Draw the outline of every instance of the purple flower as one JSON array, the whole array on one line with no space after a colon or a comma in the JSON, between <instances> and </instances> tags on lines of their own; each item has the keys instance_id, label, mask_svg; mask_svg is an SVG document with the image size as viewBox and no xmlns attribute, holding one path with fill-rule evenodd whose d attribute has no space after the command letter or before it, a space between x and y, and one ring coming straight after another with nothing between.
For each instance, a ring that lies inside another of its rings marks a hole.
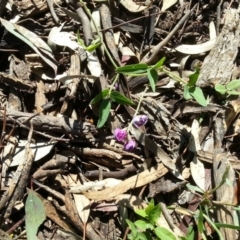
<instances>
[{"instance_id":1,"label":"purple flower","mask_svg":"<svg viewBox=\"0 0 240 240\"><path fill-rule=\"evenodd\" d=\"M127 131L123 129L117 128L116 128L114 132L114 137L119 141L123 141L127 136Z\"/></svg>"},{"instance_id":2,"label":"purple flower","mask_svg":"<svg viewBox=\"0 0 240 240\"><path fill-rule=\"evenodd\" d=\"M148 120L148 117L145 115L137 115L139 116L135 116L133 119L133 123L136 128L137 126L137 128L146 124Z\"/></svg>"},{"instance_id":3,"label":"purple flower","mask_svg":"<svg viewBox=\"0 0 240 240\"><path fill-rule=\"evenodd\" d=\"M116 82L114 85L115 90L118 90L119 88L119 84Z\"/></svg>"},{"instance_id":4,"label":"purple flower","mask_svg":"<svg viewBox=\"0 0 240 240\"><path fill-rule=\"evenodd\" d=\"M131 150L135 149L136 145L136 142L132 140L129 140L124 146L124 150L129 151L133 151Z\"/></svg>"}]
</instances>

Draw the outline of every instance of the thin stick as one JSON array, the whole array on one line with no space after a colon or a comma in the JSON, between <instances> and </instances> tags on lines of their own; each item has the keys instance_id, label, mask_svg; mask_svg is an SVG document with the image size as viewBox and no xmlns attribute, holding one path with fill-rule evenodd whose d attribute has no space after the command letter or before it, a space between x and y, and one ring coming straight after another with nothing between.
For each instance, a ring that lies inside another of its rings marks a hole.
<instances>
[{"instance_id":1,"label":"thin stick","mask_svg":"<svg viewBox=\"0 0 240 240\"><path fill-rule=\"evenodd\" d=\"M192 10L187 11L187 12L174 28L166 37L165 39L164 39L158 44L154 47L145 55L141 61L141 63L145 63L147 64L151 63L153 59L157 56L160 51L171 39L174 35L180 28L183 24L189 17L192 13L195 8L196 8L197 4L192 8ZM150 57L148 56L151 55Z\"/></svg>"}]
</instances>

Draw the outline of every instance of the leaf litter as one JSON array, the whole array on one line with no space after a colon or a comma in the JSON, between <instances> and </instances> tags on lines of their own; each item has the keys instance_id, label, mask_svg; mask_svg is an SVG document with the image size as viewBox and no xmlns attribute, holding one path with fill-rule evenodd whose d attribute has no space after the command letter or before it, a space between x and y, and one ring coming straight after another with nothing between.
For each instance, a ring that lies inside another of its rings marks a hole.
<instances>
[{"instance_id":1,"label":"leaf litter","mask_svg":"<svg viewBox=\"0 0 240 240\"><path fill-rule=\"evenodd\" d=\"M0 239L20 238L23 234L28 239L87 239L91 240L140 239L199 239L217 238L222 239L237 239L239 235L238 205L239 177L237 172L240 168L239 157L239 94L240 61L238 47L240 43L240 8L236 1L141 1L72 1L68 3L57 1L22 0L13 3L15 9L4 6L0 12L0 62L0 75L1 171L1 196L0 200L1 224Z\"/></svg>"}]
</instances>

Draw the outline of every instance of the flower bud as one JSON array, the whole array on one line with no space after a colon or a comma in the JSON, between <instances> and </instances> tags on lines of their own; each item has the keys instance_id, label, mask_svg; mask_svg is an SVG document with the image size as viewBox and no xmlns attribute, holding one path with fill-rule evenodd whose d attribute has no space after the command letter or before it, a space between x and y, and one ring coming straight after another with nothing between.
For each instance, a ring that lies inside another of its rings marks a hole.
<instances>
[{"instance_id":1,"label":"flower bud","mask_svg":"<svg viewBox=\"0 0 240 240\"><path fill-rule=\"evenodd\" d=\"M132 140L129 140L124 146L124 150L129 151L131 151L136 148L136 142Z\"/></svg>"},{"instance_id":2,"label":"flower bud","mask_svg":"<svg viewBox=\"0 0 240 240\"><path fill-rule=\"evenodd\" d=\"M136 128L137 126L137 128L146 124L148 120L148 117L145 115L138 115L133 118L133 123Z\"/></svg>"},{"instance_id":3,"label":"flower bud","mask_svg":"<svg viewBox=\"0 0 240 240\"><path fill-rule=\"evenodd\" d=\"M127 131L123 129L117 128L116 128L114 132L114 137L119 141L123 141L127 136Z\"/></svg>"}]
</instances>

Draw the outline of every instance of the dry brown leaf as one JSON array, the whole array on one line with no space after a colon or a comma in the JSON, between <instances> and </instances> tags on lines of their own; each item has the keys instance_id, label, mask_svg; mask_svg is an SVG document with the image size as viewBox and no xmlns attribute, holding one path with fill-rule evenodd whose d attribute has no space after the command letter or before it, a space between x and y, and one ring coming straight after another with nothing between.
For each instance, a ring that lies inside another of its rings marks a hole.
<instances>
[{"instance_id":1,"label":"dry brown leaf","mask_svg":"<svg viewBox=\"0 0 240 240\"><path fill-rule=\"evenodd\" d=\"M90 192L83 192L83 193L87 198L100 201L103 200L108 200L114 198L120 194L124 193L129 190L135 188L139 187L144 186L144 185L156 180L164 175L168 172L168 169L161 163L160 163L155 167L153 167L127 179L122 182L114 187L108 188L104 190L100 191Z\"/></svg>"},{"instance_id":2,"label":"dry brown leaf","mask_svg":"<svg viewBox=\"0 0 240 240\"><path fill-rule=\"evenodd\" d=\"M172 6L176 3L177 3L178 0L163 0L163 3L161 11L165 11L166 10Z\"/></svg>"},{"instance_id":3,"label":"dry brown leaf","mask_svg":"<svg viewBox=\"0 0 240 240\"><path fill-rule=\"evenodd\" d=\"M141 12L149 8L151 4L150 4L147 6L142 6L135 3L134 1L130 0L120 0L120 3L130 12Z\"/></svg>"},{"instance_id":4,"label":"dry brown leaf","mask_svg":"<svg viewBox=\"0 0 240 240\"><path fill-rule=\"evenodd\" d=\"M67 222L62 220L62 215L58 213L54 206L51 203L51 202L42 197L40 194L36 193L39 198L40 198L44 205L45 211L48 218L49 218L59 226L63 229L67 231L75 233L75 231L66 223Z\"/></svg>"},{"instance_id":5,"label":"dry brown leaf","mask_svg":"<svg viewBox=\"0 0 240 240\"><path fill-rule=\"evenodd\" d=\"M78 213L79 216L84 224L86 224L89 216L90 210L89 206L90 202L89 199L84 196L85 195L79 194L73 194L74 199Z\"/></svg>"}]
</instances>

